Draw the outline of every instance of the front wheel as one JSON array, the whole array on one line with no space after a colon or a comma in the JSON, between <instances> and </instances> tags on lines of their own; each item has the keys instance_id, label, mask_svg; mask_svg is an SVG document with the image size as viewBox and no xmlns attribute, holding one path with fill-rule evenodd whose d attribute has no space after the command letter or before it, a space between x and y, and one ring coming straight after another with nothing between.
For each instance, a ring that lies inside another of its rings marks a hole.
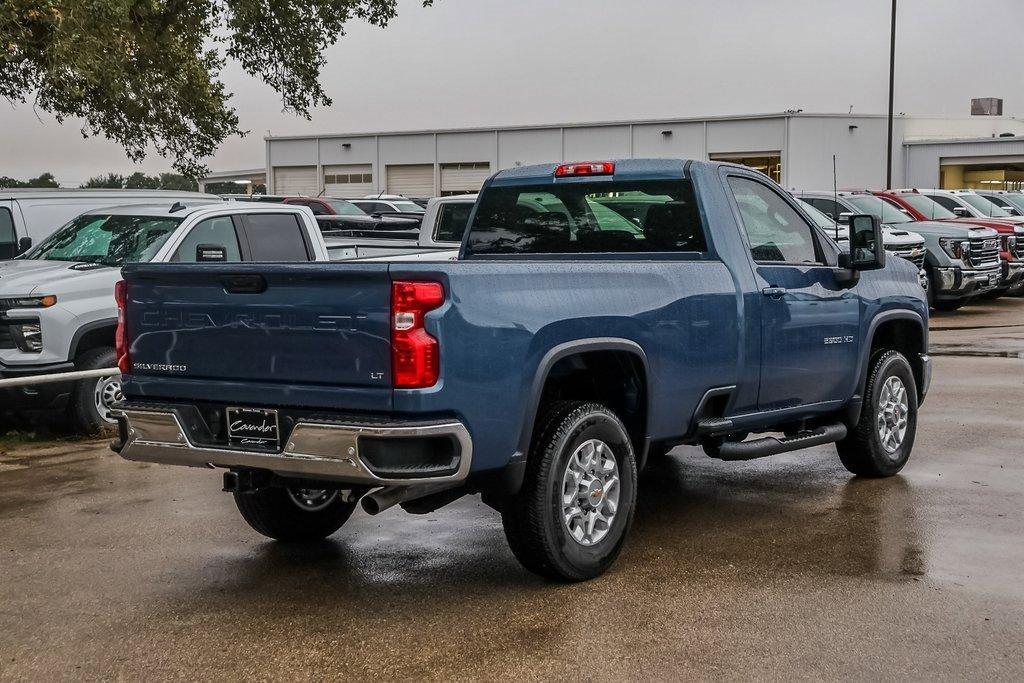
<instances>
[{"instance_id":1,"label":"front wheel","mask_svg":"<svg viewBox=\"0 0 1024 683\"><path fill-rule=\"evenodd\" d=\"M520 491L503 505L502 517L507 539L516 558L529 570L544 577L568 581L583 581L598 576L612 564L622 548L634 514L637 485L637 471L634 453L628 433L619 418L605 406L591 402L571 401L552 404L538 417L538 428L528 458L526 475Z\"/></svg>"},{"instance_id":2,"label":"front wheel","mask_svg":"<svg viewBox=\"0 0 1024 683\"><path fill-rule=\"evenodd\" d=\"M75 382L67 409L70 426L78 433L90 435L114 428L117 422L111 415L112 406L122 400L121 375L115 374L107 377L80 380ZM83 353L76 361L76 369L81 370L91 370L114 367L117 363L115 352L113 348L97 348Z\"/></svg>"},{"instance_id":3,"label":"front wheel","mask_svg":"<svg viewBox=\"0 0 1024 683\"><path fill-rule=\"evenodd\" d=\"M903 468L910 456L916 436L918 402L916 384L910 364L900 352L889 350L877 355L872 359L860 418L856 427L846 438L836 444L842 464L853 474L868 477L888 477L896 474Z\"/></svg>"},{"instance_id":4,"label":"front wheel","mask_svg":"<svg viewBox=\"0 0 1024 683\"><path fill-rule=\"evenodd\" d=\"M309 542L321 540L333 534L348 520L355 508L356 500L346 501L340 491L331 489L315 489L268 487L256 491L234 494L235 503L243 518L257 532L272 539L288 542Z\"/></svg>"}]
</instances>

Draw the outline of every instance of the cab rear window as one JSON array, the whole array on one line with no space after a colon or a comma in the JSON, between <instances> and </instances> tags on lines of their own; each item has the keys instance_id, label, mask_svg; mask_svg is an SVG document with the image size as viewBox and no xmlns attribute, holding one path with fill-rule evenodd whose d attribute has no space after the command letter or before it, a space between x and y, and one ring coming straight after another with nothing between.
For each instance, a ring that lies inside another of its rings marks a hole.
<instances>
[{"instance_id":1,"label":"cab rear window","mask_svg":"<svg viewBox=\"0 0 1024 683\"><path fill-rule=\"evenodd\" d=\"M707 245L691 182L684 180L666 181L603 181L488 188L482 196L470 232L467 248L469 254L529 254L664 252L706 252Z\"/></svg>"}]
</instances>

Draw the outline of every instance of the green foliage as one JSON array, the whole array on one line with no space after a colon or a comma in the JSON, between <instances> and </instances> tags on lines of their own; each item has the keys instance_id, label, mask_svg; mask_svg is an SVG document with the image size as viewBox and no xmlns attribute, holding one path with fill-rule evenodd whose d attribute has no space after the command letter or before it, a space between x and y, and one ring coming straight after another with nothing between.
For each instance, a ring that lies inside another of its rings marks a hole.
<instances>
[{"instance_id":1,"label":"green foliage","mask_svg":"<svg viewBox=\"0 0 1024 683\"><path fill-rule=\"evenodd\" d=\"M92 177L80 186L84 188L131 189L155 189L185 191L194 191L198 190L198 184L195 180L176 173L162 173L158 175L148 175L137 171L128 176L112 173Z\"/></svg>"},{"instance_id":2,"label":"green foliage","mask_svg":"<svg viewBox=\"0 0 1024 683\"><path fill-rule=\"evenodd\" d=\"M308 119L310 108L332 104L318 80L325 61L322 52L344 35L344 25L353 17L384 27L396 14L396 0L3 0L0 4L0 95L12 102L32 101L34 107L52 113L60 122L74 116L84 120L83 136L103 135L123 146L131 160L142 160L150 148L173 161L174 169L193 178L204 174L203 159L210 156L228 135L243 135L220 74L228 58L237 61L246 73L262 80L280 94L284 108Z\"/></svg>"},{"instance_id":3,"label":"green foliage","mask_svg":"<svg viewBox=\"0 0 1024 683\"><path fill-rule=\"evenodd\" d=\"M102 176L94 176L81 185L82 188L86 188L123 189L125 184L125 177L121 175L113 173L109 173Z\"/></svg>"},{"instance_id":4,"label":"green foliage","mask_svg":"<svg viewBox=\"0 0 1024 683\"><path fill-rule=\"evenodd\" d=\"M56 188L60 185L52 173L46 172L35 178L24 181L17 180L6 176L0 176L0 188L6 188L10 189L17 188Z\"/></svg>"}]
</instances>

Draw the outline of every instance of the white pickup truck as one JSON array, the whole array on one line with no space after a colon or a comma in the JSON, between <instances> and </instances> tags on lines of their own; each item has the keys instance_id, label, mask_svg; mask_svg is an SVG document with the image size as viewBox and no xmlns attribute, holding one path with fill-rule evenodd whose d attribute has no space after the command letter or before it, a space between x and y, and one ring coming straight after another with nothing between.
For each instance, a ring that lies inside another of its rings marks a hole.
<instances>
[{"instance_id":1,"label":"white pickup truck","mask_svg":"<svg viewBox=\"0 0 1024 683\"><path fill-rule=\"evenodd\" d=\"M430 198L417 232L403 233L382 231L380 236L364 233L358 237L324 237L332 260L347 260L371 258L385 258L389 260L454 260L457 256L470 214L477 198L475 194ZM332 216L320 216L318 220L323 230L331 230Z\"/></svg>"},{"instance_id":2,"label":"white pickup truck","mask_svg":"<svg viewBox=\"0 0 1024 683\"><path fill-rule=\"evenodd\" d=\"M327 249L312 213L307 207L218 202L187 205L181 202L117 207L90 211L77 217L17 259L0 263L0 378L22 378L70 371L108 368L116 365L114 351L117 314L113 285L121 278L120 267L129 262L328 261ZM17 386L0 389L0 405L6 410L66 410L71 427L82 433L93 433L112 423L108 407L120 399L120 376L97 379Z\"/></svg>"}]
</instances>

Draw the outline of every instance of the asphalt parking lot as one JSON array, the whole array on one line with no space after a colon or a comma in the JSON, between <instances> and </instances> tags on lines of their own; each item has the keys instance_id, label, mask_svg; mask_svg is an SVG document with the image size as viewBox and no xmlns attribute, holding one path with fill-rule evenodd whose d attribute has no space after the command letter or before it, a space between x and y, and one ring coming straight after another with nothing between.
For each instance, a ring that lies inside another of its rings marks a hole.
<instances>
[{"instance_id":1,"label":"asphalt parking lot","mask_svg":"<svg viewBox=\"0 0 1024 683\"><path fill-rule=\"evenodd\" d=\"M1024 388L1024 301L1003 299L933 318L934 385L922 412L914 456L901 476L886 480L851 480L830 446L740 465L713 461L696 449L680 448L644 473L633 536L612 572L584 585L543 583L521 568L506 547L498 515L472 497L425 517L412 517L395 508L374 519L361 513L330 541L311 547L289 547L266 541L243 524L216 473L123 462L98 442L0 443L0 679L145 677L486 679L621 678L1020 678L1024 677L1024 474L1019 417Z\"/></svg>"}]
</instances>

